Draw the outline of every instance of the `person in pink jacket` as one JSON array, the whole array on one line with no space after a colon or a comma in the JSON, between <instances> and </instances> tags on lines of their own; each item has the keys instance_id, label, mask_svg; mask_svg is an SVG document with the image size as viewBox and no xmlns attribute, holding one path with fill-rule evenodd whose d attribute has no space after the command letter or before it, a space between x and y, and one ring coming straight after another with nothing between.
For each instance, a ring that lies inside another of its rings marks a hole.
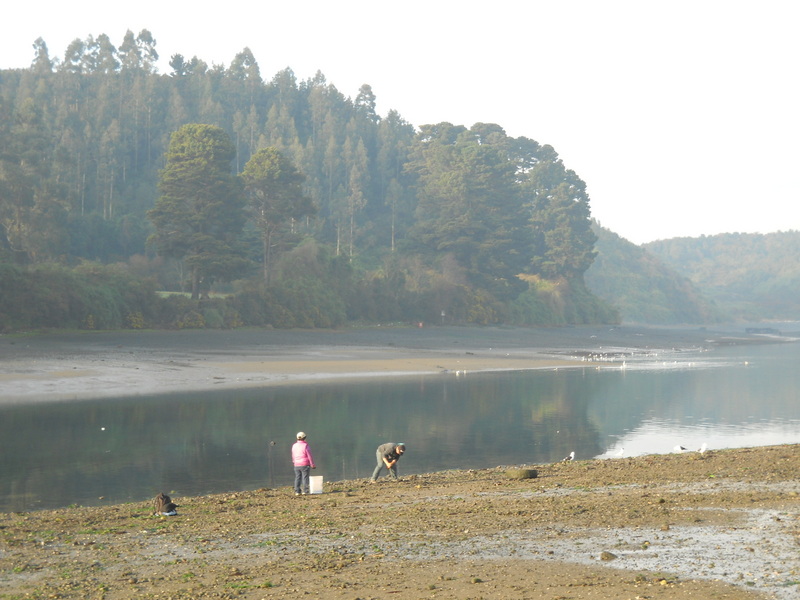
<instances>
[{"instance_id":1,"label":"person in pink jacket","mask_svg":"<svg viewBox=\"0 0 800 600\"><path fill-rule=\"evenodd\" d=\"M310 469L316 468L312 454L306 440L306 434L301 431L296 434L297 441L293 444L291 453L295 476L294 485L294 491L296 496L309 494L309 483Z\"/></svg>"}]
</instances>

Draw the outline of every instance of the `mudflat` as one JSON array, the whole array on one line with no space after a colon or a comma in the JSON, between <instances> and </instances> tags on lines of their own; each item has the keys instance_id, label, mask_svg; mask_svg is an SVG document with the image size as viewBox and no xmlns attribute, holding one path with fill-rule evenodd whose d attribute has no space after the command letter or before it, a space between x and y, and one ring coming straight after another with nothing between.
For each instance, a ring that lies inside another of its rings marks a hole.
<instances>
[{"instance_id":1,"label":"mudflat","mask_svg":"<svg viewBox=\"0 0 800 600\"><path fill-rule=\"evenodd\" d=\"M0 515L0 598L84 598L125 599L275 598L370 599L386 598L589 599L795 599L800 591L800 525L799 446L777 446L537 465L415 475L370 483L364 480L326 483L321 494L295 497L290 487L176 499L178 516L155 516L150 502Z\"/></svg>"},{"instance_id":2,"label":"mudflat","mask_svg":"<svg viewBox=\"0 0 800 600\"><path fill-rule=\"evenodd\" d=\"M176 499L178 516L156 516L148 502L0 515L0 598L286 598L300 596L325 599L430 598L630 599L797 598L800 591L800 447L791 445L524 466L414 475L372 484L363 480L326 483L322 494L295 497L289 487ZM601 327L517 330L497 328L402 327L336 331L102 332L0 336L0 396L3 402L34 402L182 390L273 385L348 377L400 377L414 373L569 367L588 360L601 365L638 354L674 353L722 344L766 343L770 340L735 331Z\"/></svg>"},{"instance_id":3,"label":"mudflat","mask_svg":"<svg viewBox=\"0 0 800 600\"><path fill-rule=\"evenodd\" d=\"M637 353L670 353L731 343L767 343L770 339L735 331L679 328L601 327L546 328L452 327L379 327L337 330L214 330L83 332L0 336L0 403L66 400L183 391L280 385L301 381L366 377L388 377L456 371L512 370L576 366L587 360L624 360L625 356Z\"/></svg>"}]
</instances>

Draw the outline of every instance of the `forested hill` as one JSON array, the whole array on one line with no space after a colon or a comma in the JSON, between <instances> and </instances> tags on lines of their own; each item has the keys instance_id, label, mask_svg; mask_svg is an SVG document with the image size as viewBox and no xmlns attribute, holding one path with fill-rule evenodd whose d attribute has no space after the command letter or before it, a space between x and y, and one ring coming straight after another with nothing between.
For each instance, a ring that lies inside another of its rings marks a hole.
<instances>
[{"instance_id":1,"label":"forested hill","mask_svg":"<svg viewBox=\"0 0 800 600\"><path fill-rule=\"evenodd\" d=\"M706 297L699 287L644 248L637 246L595 223L593 229L598 238L596 243L597 257L585 275L586 284L593 293L618 308L625 322L665 325L714 323L724 320L726 315Z\"/></svg>"},{"instance_id":2,"label":"forested hill","mask_svg":"<svg viewBox=\"0 0 800 600\"><path fill-rule=\"evenodd\" d=\"M197 57L171 56L169 74L157 73L157 43L146 29L136 35L129 31L117 47L106 34L73 41L62 58L51 57L44 39L37 40L31 68L0 71L0 282L7 291L0 300L0 330L37 325L98 327L239 325L328 326L352 320L514 324L614 322L617 313L586 290L582 276L593 260L595 240L585 182L565 166L554 149L526 137L510 138L499 124L408 124L396 110L379 116L372 87L363 84L354 99L343 94L321 73L300 82L288 68L265 80L250 49L245 48L227 65L209 65ZM151 300L155 291L190 291L193 303L167 309L160 300ZM213 294L226 293L231 299L210 309Z\"/></svg>"},{"instance_id":3,"label":"forested hill","mask_svg":"<svg viewBox=\"0 0 800 600\"><path fill-rule=\"evenodd\" d=\"M677 238L653 242L643 245L644 249L690 280L728 314L739 319L755 321L765 319L796 320L800 315L800 232L789 231L766 234L729 233L695 238Z\"/></svg>"}]
</instances>

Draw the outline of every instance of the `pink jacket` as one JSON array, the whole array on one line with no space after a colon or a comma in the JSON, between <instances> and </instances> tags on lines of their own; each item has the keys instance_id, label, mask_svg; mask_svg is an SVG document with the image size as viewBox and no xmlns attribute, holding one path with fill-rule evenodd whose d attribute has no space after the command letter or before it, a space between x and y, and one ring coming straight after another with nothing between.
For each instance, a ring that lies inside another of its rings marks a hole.
<instances>
[{"instance_id":1,"label":"pink jacket","mask_svg":"<svg viewBox=\"0 0 800 600\"><path fill-rule=\"evenodd\" d=\"M306 441L302 440L298 440L292 447L292 461L294 466L310 466L315 469L315 465L311 451Z\"/></svg>"}]
</instances>

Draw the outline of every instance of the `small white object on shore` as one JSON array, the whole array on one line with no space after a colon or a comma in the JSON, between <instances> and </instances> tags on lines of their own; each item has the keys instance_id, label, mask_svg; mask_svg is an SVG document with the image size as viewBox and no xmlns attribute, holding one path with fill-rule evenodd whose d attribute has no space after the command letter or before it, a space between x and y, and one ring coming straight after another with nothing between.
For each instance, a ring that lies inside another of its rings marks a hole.
<instances>
[{"instance_id":1,"label":"small white object on shore","mask_svg":"<svg viewBox=\"0 0 800 600\"><path fill-rule=\"evenodd\" d=\"M564 458L561 462L569 462L574 461L575 456L575 452L573 450L569 455Z\"/></svg>"}]
</instances>

